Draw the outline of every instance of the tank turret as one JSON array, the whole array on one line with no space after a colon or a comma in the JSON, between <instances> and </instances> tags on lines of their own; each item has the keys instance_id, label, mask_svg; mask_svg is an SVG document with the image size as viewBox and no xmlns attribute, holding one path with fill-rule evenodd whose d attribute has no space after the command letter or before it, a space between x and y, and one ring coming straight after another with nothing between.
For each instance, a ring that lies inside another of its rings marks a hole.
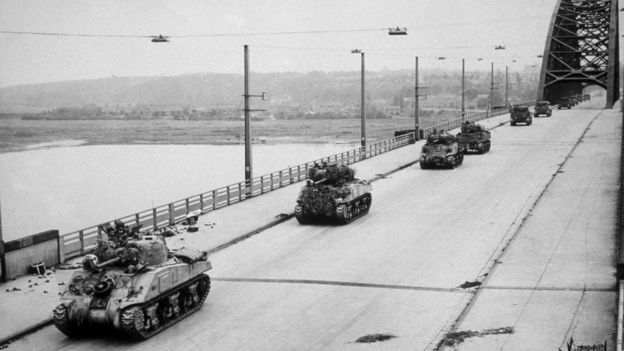
<instances>
[{"instance_id":1,"label":"tank turret","mask_svg":"<svg viewBox=\"0 0 624 351\"><path fill-rule=\"evenodd\" d=\"M115 329L132 338L146 339L186 317L200 308L208 294L210 289L210 278L205 272L212 269L206 253L192 248L169 251L163 237L158 235L142 235L137 231L133 233L129 228L124 229L117 224L113 235L109 236L109 240L99 241L94 252L85 256L82 262L82 268L74 272L61 295L61 303L53 310L54 322L57 328L70 337L78 337L90 331L109 329Z\"/></svg>"}]
</instances>

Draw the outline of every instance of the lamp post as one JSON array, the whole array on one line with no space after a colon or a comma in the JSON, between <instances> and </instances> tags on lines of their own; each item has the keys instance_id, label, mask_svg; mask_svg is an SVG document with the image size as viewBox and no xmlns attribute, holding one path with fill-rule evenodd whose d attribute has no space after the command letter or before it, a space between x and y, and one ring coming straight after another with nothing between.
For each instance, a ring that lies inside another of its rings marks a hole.
<instances>
[{"instance_id":1,"label":"lamp post","mask_svg":"<svg viewBox=\"0 0 624 351\"><path fill-rule=\"evenodd\" d=\"M508 106L509 88L508 70L508 66L506 66L505 69L505 106Z\"/></svg>"},{"instance_id":2,"label":"lamp post","mask_svg":"<svg viewBox=\"0 0 624 351\"><path fill-rule=\"evenodd\" d=\"M420 137L419 122L419 98L420 96L419 91L418 62L418 56L416 56L415 59L415 98L414 102L415 116L415 141L418 141Z\"/></svg>"},{"instance_id":3,"label":"lamp post","mask_svg":"<svg viewBox=\"0 0 624 351\"><path fill-rule=\"evenodd\" d=\"M249 72L248 45L244 45L244 118L245 128L244 126L245 134L245 177L246 189L245 193L251 193L252 165L251 135L250 130L249 88L249 80L248 76Z\"/></svg>"},{"instance_id":4,"label":"lamp post","mask_svg":"<svg viewBox=\"0 0 624 351\"><path fill-rule=\"evenodd\" d=\"M361 54L361 104L360 108L361 116L361 147L366 148L366 129L365 106L365 56L363 50L355 49L350 52L356 54Z\"/></svg>"},{"instance_id":5,"label":"lamp post","mask_svg":"<svg viewBox=\"0 0 624 351\"><path fill-rule=\"evenodd\" d=\"M252 180L253 176L252 167L252 148L251 141L250 118L250 111L265 111L256 109L254 110L250 109L250 103L249 99L252 97L260 97L265 101L265 91L260 95L253 95L249 94L249 60L248 45L244 45L244 107L245 153L245 196L252 196Z\"/></svg>"},{"instance_id":6,"label":"lamp post","mask_svg":"<svg viewBox=\"0 0 624 351\"><path fill-rule=\"evenodd\" d=\"M462 58L462 70L461 91L461 113L462 121L465 120L465 59Z\"/></svg>"}]
</instances>

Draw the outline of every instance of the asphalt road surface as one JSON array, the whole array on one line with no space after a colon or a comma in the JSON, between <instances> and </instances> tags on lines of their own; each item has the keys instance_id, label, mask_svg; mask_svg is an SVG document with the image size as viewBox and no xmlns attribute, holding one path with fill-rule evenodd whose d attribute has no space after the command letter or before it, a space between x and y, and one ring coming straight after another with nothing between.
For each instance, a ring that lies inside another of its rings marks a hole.
<instances>
[{"instance_id":1,"label":"asphalt road surface","mask_svg":"<svg viewBox=\"0 0 624 351\"><path fill-rule=\"evenodd\" d=\"M10 349L45 350L106 350L110 349L145 350L433 350L468 306L475 293L474 288L459 288L462 283L483 280L503 248L516 232L540 195L600 110L554 110L553 117L533 119L533 126L502 126L492 131L492 150L487 154L466 156L463 165L453 170L422 170L415 165L374 183L372 207L368 215L346 226L326 225L300 225L293 219L211 256L214 269L209 273L213 279L212 290L203 308L180 323L146 341L135 343L106 337L73 340L67 338L54 327L47 327L10 345ZM357 338L373 334L386 334L394 336L388 340L369 344L356 343Z\"/></svg>"}]
</instances>

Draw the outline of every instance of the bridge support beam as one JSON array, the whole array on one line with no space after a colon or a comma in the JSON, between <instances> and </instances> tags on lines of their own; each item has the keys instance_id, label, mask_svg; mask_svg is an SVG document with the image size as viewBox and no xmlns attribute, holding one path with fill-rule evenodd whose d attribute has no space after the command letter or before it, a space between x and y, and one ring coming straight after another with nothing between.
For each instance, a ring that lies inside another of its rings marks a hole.
<instances>
[{"instance_id":1,"label":"bridge support beam","mask_svg":"<svg viewBox=\"0 0 624 351\"><path fill-rule=\"evenodd\" d=\"M544 50L538 90L538 99L557 103L558 99L581 94L584 88L591 85L598 85L606 90L607 99L606 104L610 109L619 97L619 55L618 0L595 1L591 0L558 0L553 13L549 31Z\"/></svg>"}]
</instances>

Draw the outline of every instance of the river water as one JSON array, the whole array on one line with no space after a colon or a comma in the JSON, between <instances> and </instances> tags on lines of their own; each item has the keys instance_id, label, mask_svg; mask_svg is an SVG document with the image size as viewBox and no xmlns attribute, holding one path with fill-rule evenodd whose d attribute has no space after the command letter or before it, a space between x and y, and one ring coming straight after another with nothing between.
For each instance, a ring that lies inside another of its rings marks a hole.
<instances>
[{"instance_id":1,"label":"river water","mask_svg":"<svg viewBox=\"0 0 624 351\"><path fill-rule=\"evenodd\" d=\"M94 225L244 180L244 145L92 145L49 148L0 154L0 202L3 240L8 241L50 229L58 229L62 234ZM355 148L356 144L261 144L253 146L253 169L255 177Z\"/></svg>"}]
</instances>

